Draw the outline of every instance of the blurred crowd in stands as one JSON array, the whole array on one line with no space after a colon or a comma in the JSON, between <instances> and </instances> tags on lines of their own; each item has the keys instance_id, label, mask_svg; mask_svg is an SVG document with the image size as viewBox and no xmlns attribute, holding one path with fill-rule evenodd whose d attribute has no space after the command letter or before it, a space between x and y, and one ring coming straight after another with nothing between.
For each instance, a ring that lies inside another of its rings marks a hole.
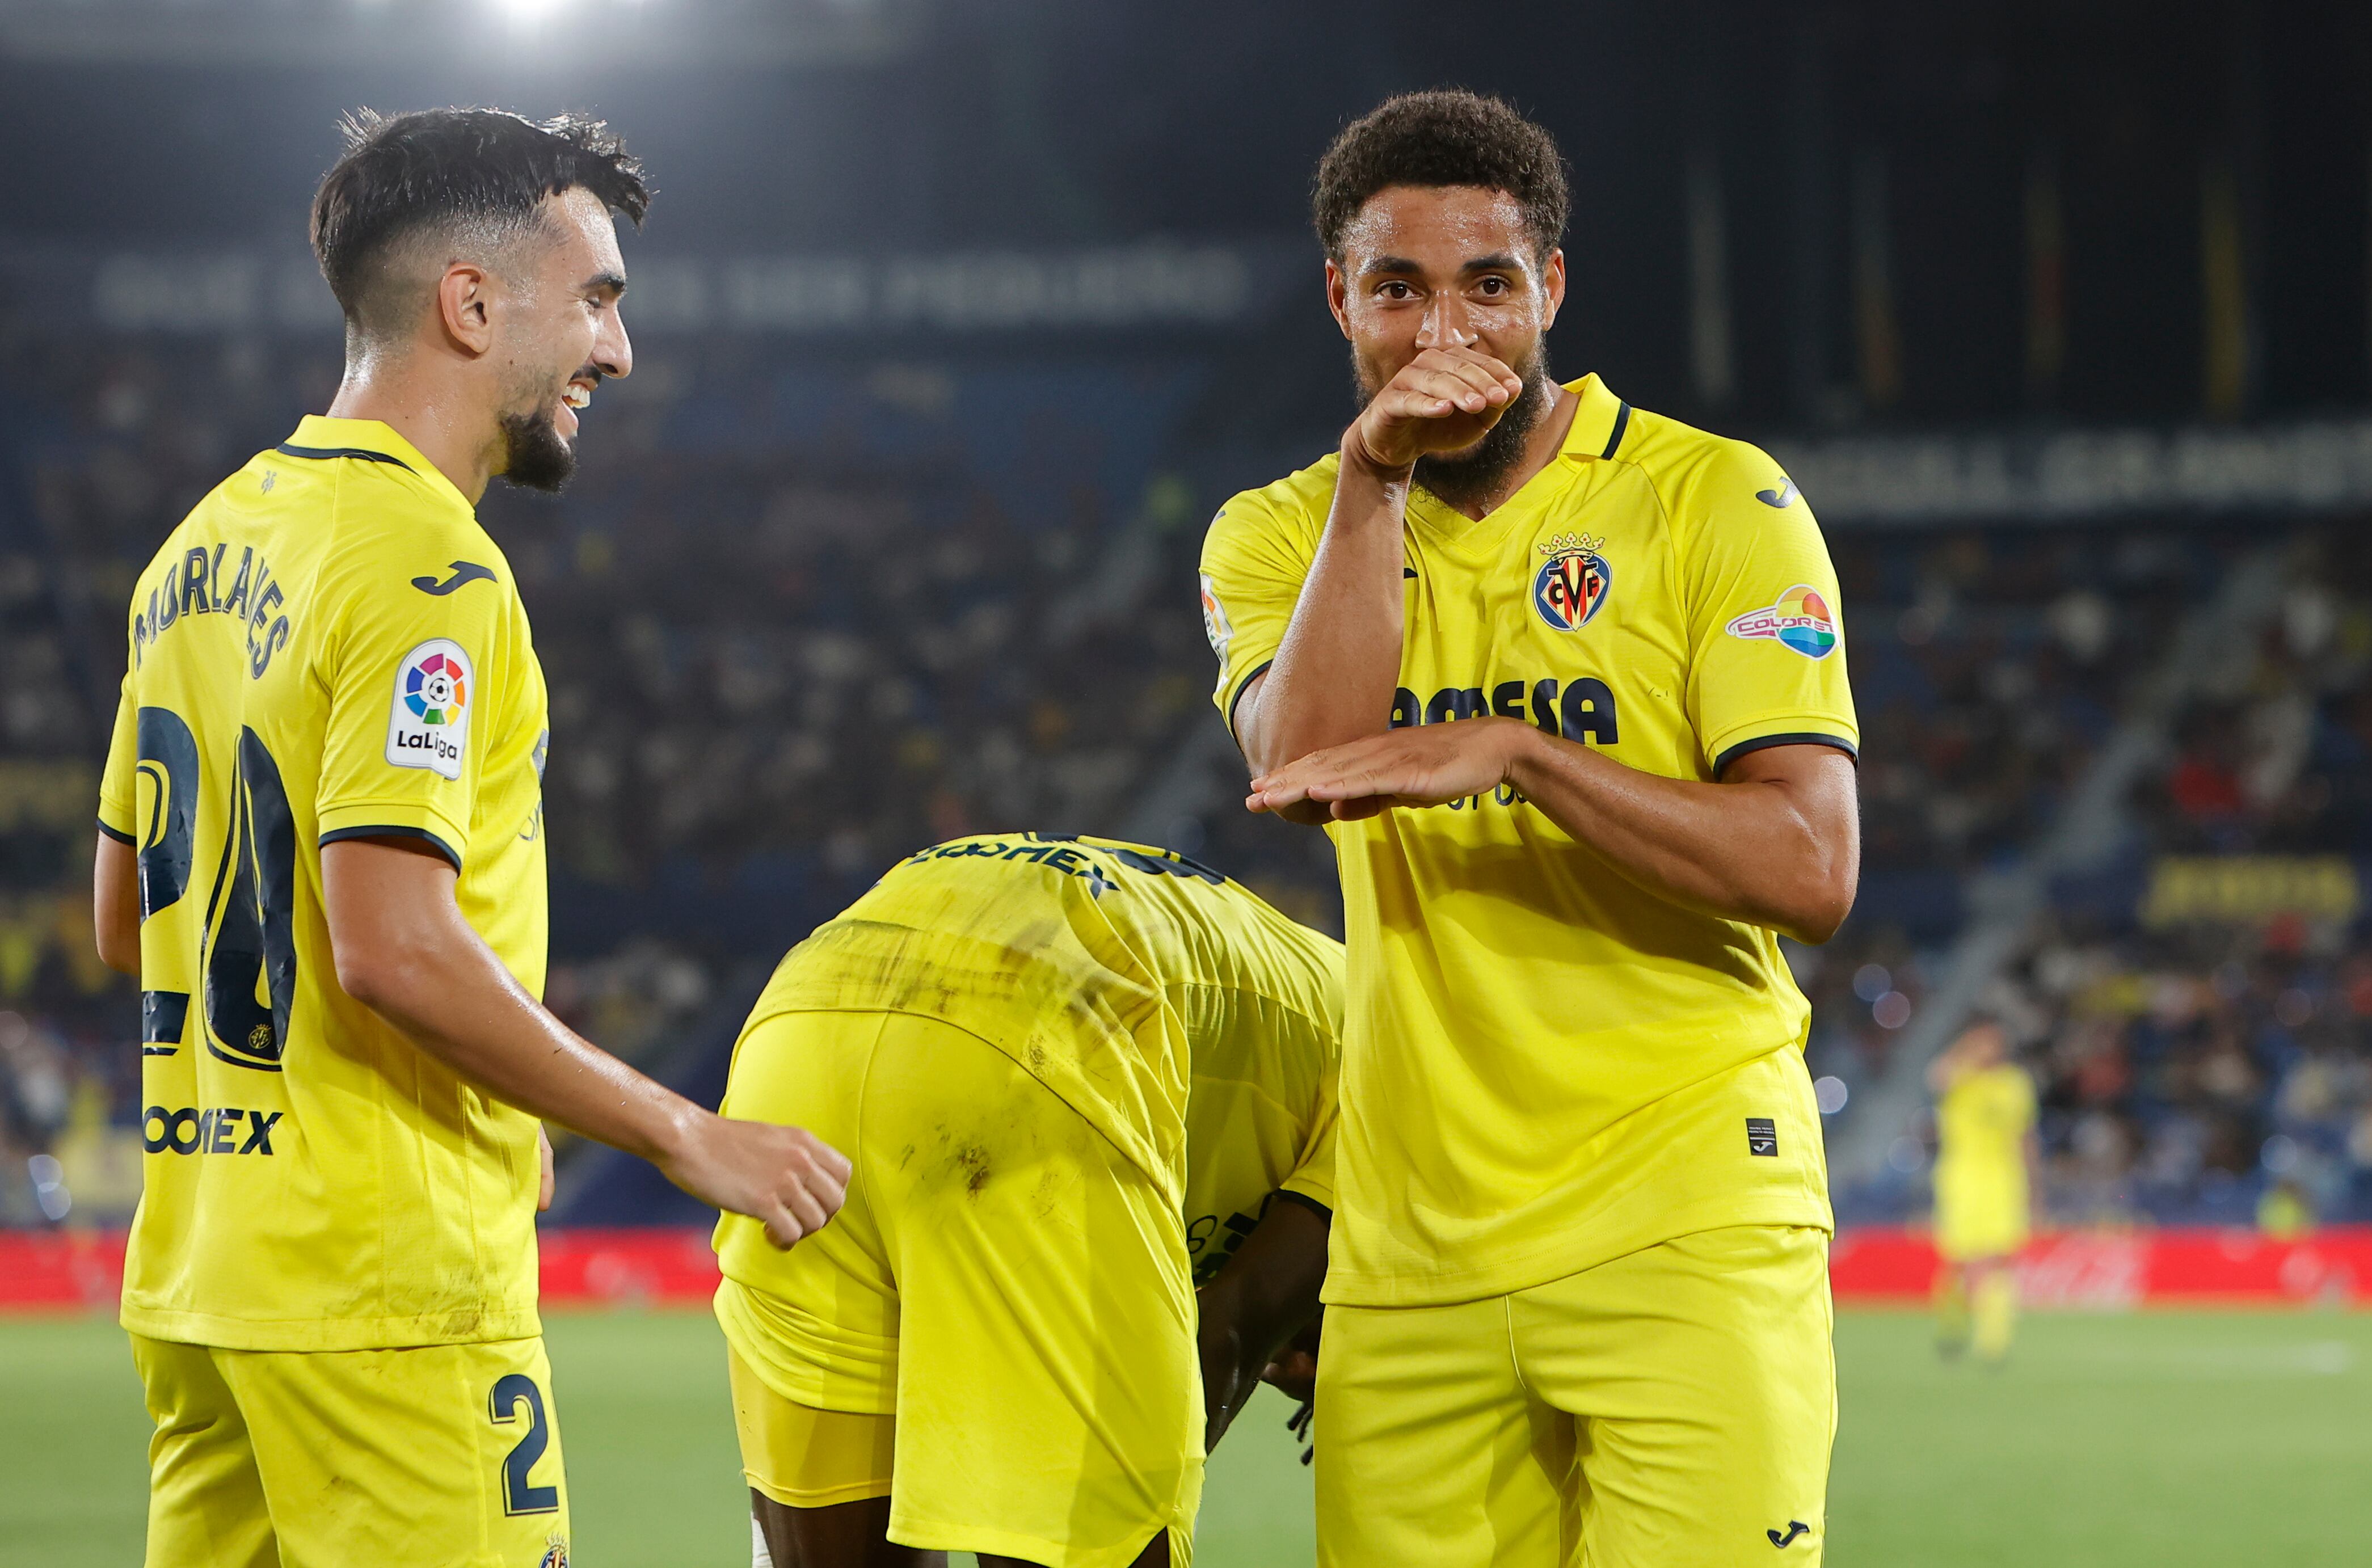
<instances>
[{"instance_id":1,"label":"blurred crowd in stands","mask_svg":"<svg viewBox=\"0 0 2372 1568\"><path fill-rule=\"evenodd\" d=\"M1192 566L1203 520L1238 475L1198 470L1183 435L1208 377L1191 356L1110 354L1039 364L784 363L745 343L682 344L598 394L576 486L561 504L496 488L481 509L517 575L552 689L553 737L546 784L553 872L553 1007L593 1039L656 1070L726 1037L753 975L904 852L974 830L1144 830L1245 879L1301 918L1340 928L1325 839L1241 814L1230 796L1146 829L1138 807L1214 717ZM2140 919L2162 856L2366 854L2372 578L2334 537L2308 536L2254 655L2226 659L2173 725L2174 746L2132 802L2140 835L2107 885L2070 891L1989 998L2041 1084L2053 1216L2068 1223L2251 1219L2270 1191L2305 1214L2372 1219L2372 947L2353 903L2308 917ZM137 995L91 952L87 881L91 808L122 659L122 610L139 566L199 494L335 389L335 348L165 341L67 345L0 337L0 1225L119 1219L138 1191ZM1831 1111L1884 1073L1967 916L1971 878L2028 852L2247 540L2184 527L1833 531L1864 739L1865 882L1860 908L1837 943L1791 954L1816 1008L1811 1062Z\"/></svg>"}]
</instances>

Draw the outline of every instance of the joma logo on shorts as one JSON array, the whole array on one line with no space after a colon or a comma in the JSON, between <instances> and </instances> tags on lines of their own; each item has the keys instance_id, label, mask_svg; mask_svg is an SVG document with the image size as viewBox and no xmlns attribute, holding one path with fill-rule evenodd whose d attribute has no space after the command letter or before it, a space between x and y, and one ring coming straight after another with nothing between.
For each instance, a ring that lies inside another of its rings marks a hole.
<instances>
[{"instance_id":1,"label":"joma logo on shorts","mask_svg":"<svg viewBox=\"0 0 2372 1568\"><path fill-rule=\"evenodd\" d=\"M264 1111L238 1108L177 1109L150 1105L144 1112L143 1146L149 1153L273 1155L270 1136L285 1111Z\"/></svg>"}]
</instances>

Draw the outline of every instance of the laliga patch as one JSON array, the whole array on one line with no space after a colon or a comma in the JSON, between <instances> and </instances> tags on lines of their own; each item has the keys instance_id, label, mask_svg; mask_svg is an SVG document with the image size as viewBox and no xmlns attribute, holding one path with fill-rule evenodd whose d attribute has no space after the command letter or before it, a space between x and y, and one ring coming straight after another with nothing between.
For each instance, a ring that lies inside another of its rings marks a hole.
<instances>
[{"instance_id":1,"label":"laliga patch","mask_svg":"<svg viewBox=\"0 0 2372 1568\"><path fill-rule=\"evenodd\" d=\"M1822 595L1811 586L1798 584L1788 588L1773 606L1741 615L1727 622L1727 634L1746 640L1773 640L1794 652L1816 660L1829 656L1838 643L1833 616Z\"/></svg>"},{"instance_id":2,"label":"laliga patch","mask_svg":"<svg viewBox=\"0 0 2372 1568\"><path fill-rule=\"evenodd\" d=\"M1601 554L1603 539L1565 533L1536 546L1547 558L1536 573L1533 587L1533 605L1541 620L1553 630L1575 631L1598 615L1610 592L1611 568Z\"/></svg>"},{"instance_id":3,"label":"laliga patch","mask_svg":"<svg viewBox=\"0 0 2372 1568\"><path fill-rule=\"evenodd\" d=\"M1211 576L1206 573L1200 575L1201 600L1207 639L1215 655L1224 662L1233 635L1232 626L1217 595Z\"/></svg>"},{"instance_id":4,"label":"laliga patch","mask_svg":"<svg viewBox=\"0 0 2372 1568\"><path fill-rule=\"evenodd\" d=\"M400 661L395 675L385 758L393 766L429 770L448 780L458 780L461 772L470 709L476 694L474 671L467 653L457 644L443 638L422 643Z\"/></svg>"}]
</instances>

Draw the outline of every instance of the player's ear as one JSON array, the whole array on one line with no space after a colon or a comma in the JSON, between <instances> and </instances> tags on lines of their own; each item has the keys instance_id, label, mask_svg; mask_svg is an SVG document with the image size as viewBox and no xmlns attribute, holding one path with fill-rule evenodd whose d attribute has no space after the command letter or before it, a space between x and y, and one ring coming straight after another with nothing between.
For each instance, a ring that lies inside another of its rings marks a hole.
<instances>
[{"instance_id":1,"label":"player's ear","mask_svg":"<svg viewBox=\"0 0 2372 1568\"><path fill-rule=\"evenodd\" d=\"M446 269L437 285L436 300L443 331L455 344L473 357L486 353L493 344L493 326L489 306L493 281L483 268L467 261L454 261Z\"/></svg>"},{"instance_id":2,"label":"player's ear","mask_svg":"<svg viewBox=\"0 0 2372 1568\"><path fill-rule=\"evenodd\" d=\"M1561 248L1550 251L1542 270L1543 289L1546 305L1542 324L1543 332L1552 326L1565 296L1566 272L1564 254Z\"/></svg>"},{"instance_id":3,"label":"player's ear","mask_svg":"<svg viewBox=\"0 0 2372 1568\"><path fill-rule=\"evenodd\" d=\"M1330 257L1325 262L1326 293L1329 309L1346 340L1352 336L1346 318L1348 280L1336 261Z\"/></svg>"}]
</instances>

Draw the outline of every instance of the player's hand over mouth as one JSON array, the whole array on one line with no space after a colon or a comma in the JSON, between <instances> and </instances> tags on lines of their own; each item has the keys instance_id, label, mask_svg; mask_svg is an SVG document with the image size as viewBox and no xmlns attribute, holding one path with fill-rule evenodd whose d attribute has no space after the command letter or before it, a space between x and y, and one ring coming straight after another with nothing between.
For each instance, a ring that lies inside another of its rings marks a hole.
<instances>
[{"instance_id":1,"label":"player's hand over mouth","mask_svg":"<svg viewBox=\"0 0 2372 1568\"><path fill-rule=\"evenodd\" d=\"M1426 807L1490 793L1507 782L1518 750L1538 733L1521 721L1494 717L1404 727L1315 752L1252 780L1246 801L1248 810L1279 812L1306 801L1323 806L1336 820L1364 819L1392 807Z\"/></svg>"},{"instance_id":2,"label":"player's hand over mouth","mask_svg":"<svg viewBox=\"0 0 2372 1568\"><path fill-rule=\"evenodd\" d=\"M1354 424L1344 444L1346 454L1364 457L1378 470L1406 470L1426 453L1455 451L1473 444L1488 432L1524 389L1521 380L1502 362L1475 349L1460 346L1425 349L1401 369L1371 401Z\"/></svg>"},{"instance_id":3,"label":"player's hand over mouth","mask_svg":"<svg viewBox=\"0 0 2372 1568\"><path fill-rule=\"evenodd\" d=\"M713 1207L760 1220L772 1245L784 1250L822 1228L843 1206L852 1165L843 1155L802 1128L725 1118L705 1112L676 1140L680 1147L657 1162L672 1182Z\"/></svg>"}]
</instances>

